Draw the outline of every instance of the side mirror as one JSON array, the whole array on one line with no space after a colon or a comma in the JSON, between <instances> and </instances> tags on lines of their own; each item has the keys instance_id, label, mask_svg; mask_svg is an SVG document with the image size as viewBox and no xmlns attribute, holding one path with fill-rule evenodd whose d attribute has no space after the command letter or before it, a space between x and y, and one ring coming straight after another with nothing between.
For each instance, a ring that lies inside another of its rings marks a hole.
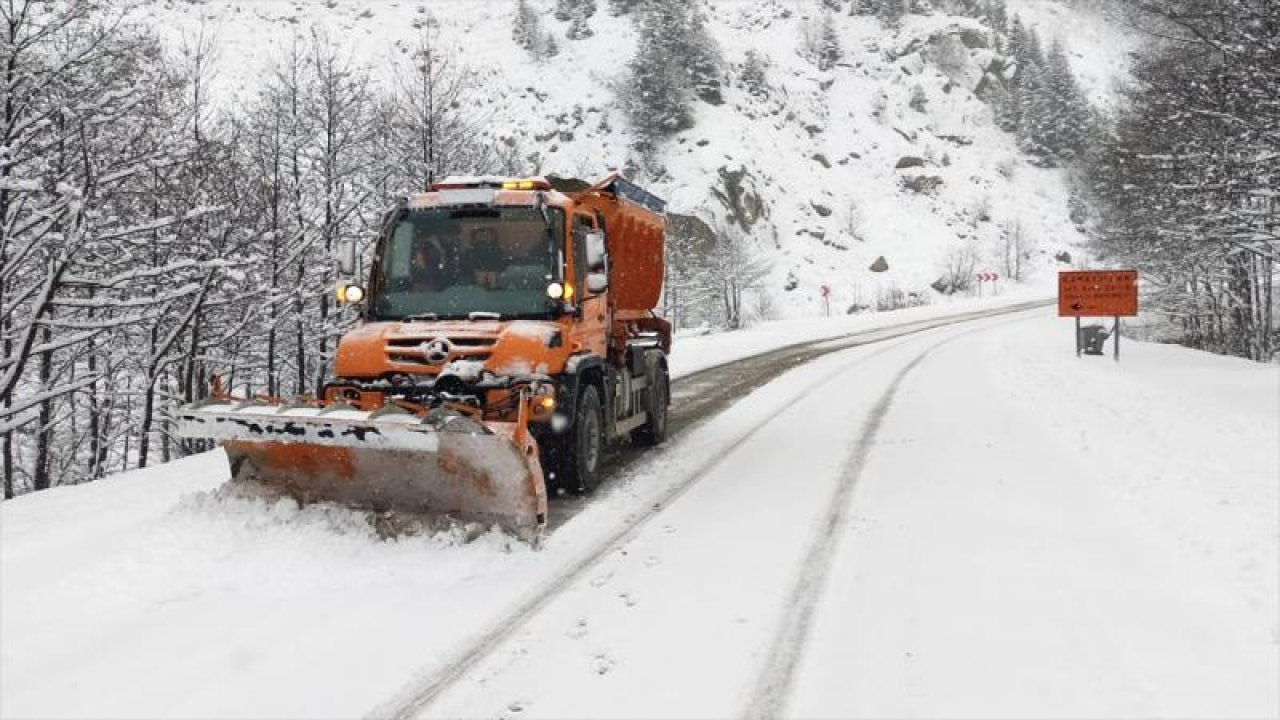
<instances>
[{"instance_id":1,"label":"side mirror","mask_svg":"<svg viewBox=\"0 0 1280 720\"><path fill-rule=\"evenodd\" d=\"M607 275L603 272L593 272L586 275L586 283L588 291L593 294L604 292L608 289L608 280Z\"/></svg>"},{"instance_id":2,"label":"side mirror","mask_svg":"<svg viewBox=\"0 0 1280 720\"><path fill-rule=\"evenodd\" d=\"M598 230L590 230L585 235L585 248L587 267L587 271L591 273L599 273L604 271L606 266L606 250L604 234Z\"/></svg>"},{"instance_id":3,"label":"side mirror","mask_svg":"<svg viewBox=\"0 0 1280 720\"><path fill-rule=\"evenodd\" d=\"M356 260L356 247L354 242L348 240L340 243L335 250L336 257L340 273L350 276L355 274Z\"/></svg>"}]
</instances>

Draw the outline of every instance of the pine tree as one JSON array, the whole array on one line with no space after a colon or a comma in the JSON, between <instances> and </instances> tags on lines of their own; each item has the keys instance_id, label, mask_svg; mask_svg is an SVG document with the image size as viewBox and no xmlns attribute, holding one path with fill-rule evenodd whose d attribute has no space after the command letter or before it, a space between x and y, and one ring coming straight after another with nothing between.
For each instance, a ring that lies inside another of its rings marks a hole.
<instances>
[{"instance_id":1,"label":"pine tree","mask_svg":"<svg viewBox=\"0 0 1280 720\"><path fill-rule=\"evenodd\" d=\"M743 63L739 75L739 80L746 91L754 97L761 98L767 97L769 93L769 86L766 73L766 61L755 49L748 49L745 54Z\"/></svg>"},{"instance_id":2,"label":"pine tree","mask_svg":"<svg viewBox=\"0 0 1280 720\"><path fill-rule=\"evenodd\" d=\"M992 107L995 125L1006 132L1016 132L1018 128L1019 110L1014 94L1008 90L1003 82L995 82L987 92L986 98Z\"/></svg>"},{"instance_id":3,"label":"pine tree","mask_svg":"<svg viewBox=\"0 0 1280 720\"><path fill-rule=\"evenodd\" d=\"M534 52L539 42L541 34L539 16L529 4L528 0L518 0L512 23L512 37L516 44L527 51Z\"/></svg>"},{"instance_id":4,"label":"pine tree","mask_svg":"<svg viewBox=\"0 0 1280 720\"><path fill-rule=\"evenodd\" d=\"M899 26L903 17L906 13L906 0L879 0L878 16L887 27L895 28Z\"/></svg>"},{"instance_id":5,"label":"pine tree","mask_svg":"<svg viewBox=\"0 0 1280 720\"><path fill-rule=\"evenodd\" d=\"M553 34L549 33L543 33L537 54L538 59L555 57L559 52L559 45Z\"/></svg>"},{"instance_id":6,"label":"pine tree","mask_svg":"<svg viewBox=\"0 0 1280 720\"><path fill-rule=\"evenodd\" d=\"M623 103L638 137L637 145L643 154L652 154L662 136L693 126L692 101L695 97L711 103L720 103L721 61L718 49L707 31L701 14L681 0L651 0L637 15L638 34L637 53L628 64L628 80Z\"/></svg>"},{"instance_id":7,"label":"pine tree","mask_svg":"<svg viewBox=\"0 0 1280 720\"><path fill-rule=\"evenodd\" d=\"M675 36L677 56L684 59L690 87L697 98L712 104L718 104L722 101L720 89L722 82L723 61L718 47L706 26L706 19L697 6L674 0L676 11L668 15L673 21L670 27ZM654 5L673 2L673 0L650 0Z\"/></svg>"},{"instance_id":8,"label":"pine tree","mask_svg":"<svg viewBox=\"0 0 1280 720\"><path fill-rule=\"evenodd\" d=\"M566 34L569 39L574 40L583 39L592 36L595 32L589 27L588 20L589 15L586 8L580 3L572 11L570 26ZM589 9L594 13L594 5Z\"/></svg>"},{"instance_id":9,"label":"pine tree","mask_svg":"<svg viewBox=\"0 0 1280 720\"><path fill-rule=\"evenodd\" d=\"M1045 62L1045 79L1052 116L1045 144L1054 152L1064 157L1072 157L1082 151L1088 122L1088 106L1076 80L1061 42L1055 40Z\"/></svg>"},{"instance_id":10,"label":"pine tree","mask_svg":"<svg viewBox=\"0 0 1280 720\"><path fill-rule=\"evenodd\" d=\"M819 31L817 63L819 69L825 71L832 69L843 57L843 52L832 14L826 11L822 17Z\"/></svg>"},{"instance_id":11,"label":"pine tree","mask_svg":"<svg viewBox=\"0 0 1280 720\"><path fill-rule=\"evenodd\" d=\"M557 0L552 16L559 20L569 22L570 26L565 35L570 39L579 39L591 36L593 32L588 25L589 18L593 16L597 9L595 0Z\"/></svg>"},{"instance_id":12,"label":"pine tree","mask_svg":"<svg viewBox=\"0 0 1280 720\"><path fill-rule=\"evenodd\" d=\"M1043 158L1051 154L1051 150L1046 144L1046 139L1049 135L1052 122L1052 112L1050 104L1051 95L1046 85L1042 69L1034 61L1019 67L1018 74L1019 78L1014 97L1018 110L1018 118L1017 137L1020 148L1026 153Z\"/></svg>"},{"instance_id":13,"label":"pine tree","mask_svg":"<svg viewBox=\"0 0 1280 720\"><path fill-rule=\"evenodd\" d=\"M1005 0L988 0L984 9L984 13L990 22L992 28L998 33L1002 33L1007 29L1009 20L1007 8Z\"/></svg>"},{"instance_id":14,"label":"pine tree","mask_svg":"<svg viewBox=\"0 0 1280 720\"><path fill-rule=\"evenodd\" d=\"M1008 36L1007 52L1019 66L1026 62L1029 42L1029 32L1019 16L1014 16L1010 24Z\"/></svg>"}]
</instances>

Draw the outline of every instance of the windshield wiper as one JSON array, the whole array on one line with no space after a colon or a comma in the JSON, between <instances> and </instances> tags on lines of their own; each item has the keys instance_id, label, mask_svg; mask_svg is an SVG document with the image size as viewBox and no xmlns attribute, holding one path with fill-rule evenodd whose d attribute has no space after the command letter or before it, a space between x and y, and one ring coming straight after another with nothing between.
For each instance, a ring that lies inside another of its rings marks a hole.
<instances>
[{"instance_id":1,"label":"windshield wiper","mask_svg":"<svg viewBox=\"0 0 1280 720\"><path fill-rule=\"evenodd\" d=\"M421 313L409 315L402 318L402 322L427 321L438 321L437 313L425 312L427 313Z\"/></svg>"},{"instance_id":2,"label":"windshield wiper","mask_svg":"<svg viewBox=\"0 0 1280 720\"><path fill-rule=\"evenodd\" d=\"M496 321L501 319L501 314L496 312L480 311L473 311L468 314L468 319L472 321L479 320L492 320Z\"/></svg>"}]
</instances>

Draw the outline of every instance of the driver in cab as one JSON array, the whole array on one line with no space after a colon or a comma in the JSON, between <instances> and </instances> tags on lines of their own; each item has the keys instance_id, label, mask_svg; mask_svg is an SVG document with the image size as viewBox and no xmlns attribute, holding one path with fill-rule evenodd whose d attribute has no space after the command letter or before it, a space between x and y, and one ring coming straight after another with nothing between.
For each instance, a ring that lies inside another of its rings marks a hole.
<instances>
[{"instance_id":1,"label":"driver in cab","mask_svg":"<svg viewBox=\"0 0 1280 720\"><path fill-rule=\"evenodd\" d=\"M492 229L481 227L472 232L470 245L464 263L464 278L483 288L494 289L499 285L499 277L506 265L496 232Z\"/></svg>"},{"instance_id":2,"label":"driver in cab","mask_svg":"<svg viewBox=\"0 0 1280 720\"><path fill-rule=\"evenodd\" d=\"M410 290L416 292L436 292L448 284L445 269L444 239L437 234L431 234L415 239L410 262Z\"/></svg>"}]
</instances>

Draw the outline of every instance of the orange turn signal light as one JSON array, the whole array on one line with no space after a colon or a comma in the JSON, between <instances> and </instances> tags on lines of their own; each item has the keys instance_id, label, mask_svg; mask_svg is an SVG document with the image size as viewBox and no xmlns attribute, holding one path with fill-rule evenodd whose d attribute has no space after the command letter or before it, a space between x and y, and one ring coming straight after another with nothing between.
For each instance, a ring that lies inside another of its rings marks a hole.
<instances>
[{"instance_id":1,"label":"orange turn signal light","mask_svg":"<svg viewBox=\"0 0 1280 720\"><path fill-rule=\"evenodd\" d=\"M554 411L556 407L556 400L554 395L537 395L532 400L530 408L531 415L540 419L544 419L550 416Z\"/></svg>"}]
</instances>

